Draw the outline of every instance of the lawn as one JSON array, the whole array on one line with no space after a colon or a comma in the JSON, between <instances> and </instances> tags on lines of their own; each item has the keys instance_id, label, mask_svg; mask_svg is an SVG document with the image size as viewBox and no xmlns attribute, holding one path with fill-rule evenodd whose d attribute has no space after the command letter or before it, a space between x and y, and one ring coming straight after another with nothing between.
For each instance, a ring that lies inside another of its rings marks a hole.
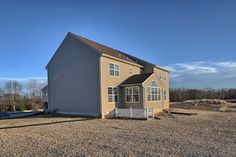
<instances>
[{"instance_id":1,"label":"lawn","mask_svg":"<svg viewBox=\"0 0 236 157\"><path fill-rule=\"evenodd\" d=\"M146 121L138 120L115 120L113 119L107 120L73 117L68 117L56 115L43 115L29 118L6 120L0 120L0 156L56 156L144 156L230 156L235 156L236 152L236 112L227 113L206 111L193 111L198 113L198 115L189 116L179 115L174 115L174 117L168 117L161 116L160 120L155 119Z\"/></svg>"}]
</instances>

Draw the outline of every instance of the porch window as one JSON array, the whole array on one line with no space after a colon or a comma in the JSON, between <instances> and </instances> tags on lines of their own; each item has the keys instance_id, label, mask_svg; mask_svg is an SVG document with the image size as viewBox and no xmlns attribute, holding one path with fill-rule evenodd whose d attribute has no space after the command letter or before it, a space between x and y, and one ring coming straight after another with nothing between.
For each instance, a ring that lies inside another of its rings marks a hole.
<instances>
[{"instance_id":1,"label":"porch window","mask_svg":"<svg viewBox=\"0 0 236 157\"><path fill-rule=\"evenodd\" d=\"M116 87L108 87L108 102L118 102L118 88Z\"/></svg>"},{"instance_id":2,"label":"porch window","mask_svg":"<svg viewBox=\"0 0 236 157\"><path fill-rule=\"evenodd\" d=\"M120 70L120 68L118 64L110 63L109 64L109 71L111 76L119 76Z\"/></svg>"},{"instance_id":3,"label":"porch window","mask_svg":"<svg viewBox=\"0 0 236 157\"><path fill-rule=\"evenodd\" d=\"M130 87L126 87L125 89L125 93L126 101L128 103L134 103L139 102L139 94L140 96L139 91L139 86L134 86Z\"/></svg>"},{"instance_id":4,"label":"porch window","mask_svg":"<svg viewBox=\"0 0 236 157\"><path fill-rule=\"evenodd\" d=\"M160 101L161 99L161 93L160 89L157 85L156 81L153 81L151 87L150 85L147 89L148 97L148 101Z\"/></svg>"}]
</instances>

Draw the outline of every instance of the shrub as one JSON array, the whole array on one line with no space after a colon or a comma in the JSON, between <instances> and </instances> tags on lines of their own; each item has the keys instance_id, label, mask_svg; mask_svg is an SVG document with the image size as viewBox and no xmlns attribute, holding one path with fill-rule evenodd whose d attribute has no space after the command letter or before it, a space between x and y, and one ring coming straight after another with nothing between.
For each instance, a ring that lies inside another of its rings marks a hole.
<instances>
[{"instance_id":1,"label":"shrub","mask_svg":"<svg viewBox=\"0 0 236 157\"><path fill-rule=\"evenodd\" d=\"M26 109L25 104L17 104L15 108L16 108L16 111L24 111Z\"/></svg>"}]
</instances>

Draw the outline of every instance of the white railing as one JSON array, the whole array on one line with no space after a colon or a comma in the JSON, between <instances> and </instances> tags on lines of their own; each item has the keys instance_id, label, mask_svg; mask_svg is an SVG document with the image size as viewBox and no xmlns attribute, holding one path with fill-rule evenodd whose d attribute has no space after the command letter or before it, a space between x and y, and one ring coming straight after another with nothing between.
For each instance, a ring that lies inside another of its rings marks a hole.
<instances>
[{"instance_id":1,"label":"white railing","mask_svg":"<svg viewBox=\"0 0 236 157\"><path fill-rule=\"evenodd\" d=\"M151 108L141 109L136 109L132 108L126 109L115 108L114 112L114 116L117 118L125 118L140 119L146 119L153 118L154 116L154 112L152 111L155 111Z\"/></svg>"}]
</instances>

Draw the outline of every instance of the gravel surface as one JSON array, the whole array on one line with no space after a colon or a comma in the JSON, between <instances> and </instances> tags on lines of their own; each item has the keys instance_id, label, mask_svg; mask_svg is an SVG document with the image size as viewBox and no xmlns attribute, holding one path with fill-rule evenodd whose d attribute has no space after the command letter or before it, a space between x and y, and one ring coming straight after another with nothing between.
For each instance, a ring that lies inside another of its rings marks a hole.
<instances>
[{"instance_id":1,"label":"gravel surface","mask_svg":"<svg viewBox=\"0 0 236 157\"><path fill-rule=\"evenodd\" d=\"M195 111L199 115L189 116L174 115L174 118L161 116L159 120L155 119L146 121L136 120L116 120L112 119L108 120L95 119L72 117L63 117L47 115L21 119L0 120L0 157L25 156L31 157L36 156L54 157L61 156L113 156L163 156L220 156L224 157L236 155L236 114L232 112L227 113L204 111Z\"/></svg>"}]
</instances>

